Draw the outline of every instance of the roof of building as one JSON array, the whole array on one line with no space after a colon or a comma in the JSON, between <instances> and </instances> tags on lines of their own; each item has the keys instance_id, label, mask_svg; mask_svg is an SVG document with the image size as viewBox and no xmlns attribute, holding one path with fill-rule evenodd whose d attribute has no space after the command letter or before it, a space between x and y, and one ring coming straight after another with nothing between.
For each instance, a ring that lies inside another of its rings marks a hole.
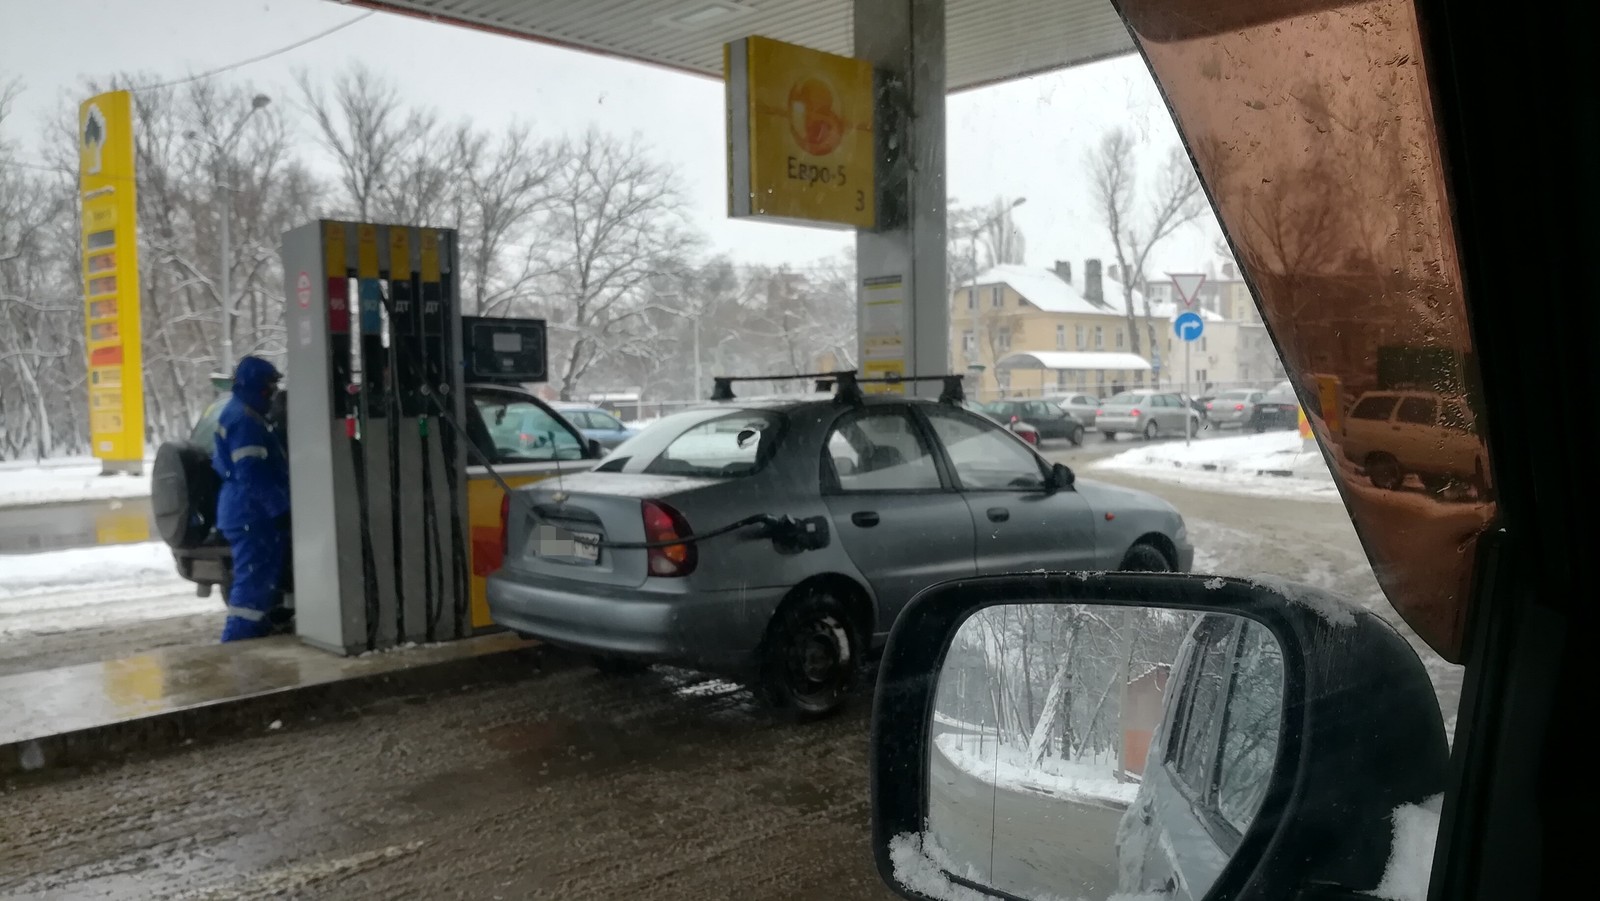
<instances>
[{"instance_id":1,"label":"roof of building","mask_svg":"<svg viewBox=\"0 0 1600 901\"><path fill-rule=\"evenodd\" d=\"M1020 369L1131 371L1147 371L1152 368L1149 362L1137 354L1125 352L1039 351L1018 351L1006 355L997 362L997 368Z\"/></svg>"},{"instance_id":2,"label":"roof of building","mask_svg":"<svg viewBox=\"0 0 1600 901\"><path fill-rule=\"evenodd\" d=\"M1050 270L1014 264L1004 264L992 268L980 274L974 281L978 286L1005 284L1037 308L1046 312L1086 315L1124 316L1123 284L1108 275L1102 275L1104 299L1097 305L1083 295L1079 285L1066 282ZM1150 302L1149 314L1152 318L1171 319L1185 310L1175 302ZM1135 288L1133 298L1136 315L1144 316L1145 296ZM1200 311L1207 321L1220 321L1225 318L1212 311Z\"/></svg>"},{"instance_id":3,"label":"roof of building","mask_svg":"<svg viewBox=\"0 0 1600 901\"><path fill-rule=\"evenodd\" d=\"M1005 284L1038 308L1048 312L1099 315L1120 315L1120 302L1115 304L1108 302L1096 304L1085 298L1077 285L1067 283L1050 270L1013 264L994 266L974 279L977 285ZM1120 301L1120 287L1106 279L1118 293L1115 297ZM1142 303L1142 295L1135 291L1135 305Z\"/></svg>"}]
</instances>

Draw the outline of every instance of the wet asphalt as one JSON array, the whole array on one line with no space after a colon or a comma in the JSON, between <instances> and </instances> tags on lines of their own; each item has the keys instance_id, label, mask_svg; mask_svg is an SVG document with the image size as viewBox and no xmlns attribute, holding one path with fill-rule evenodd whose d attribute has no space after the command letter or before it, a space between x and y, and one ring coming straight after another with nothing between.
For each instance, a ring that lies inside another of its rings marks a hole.
<instances>
[{"instance_id":1,"label":"wet asphalt","mask_svg":"<svg viewBox=\"0 0 1600 901\"><path fill-rule=\"evenodd\" d=\"M0 790L0 898L404 898L887 899L870 853L867 759L870 693L859 689L843 716L800 725L763 709L740 686L666 668L631 678L608 677L581 667L443 695L392 699L334 721L258 726L225 743ZM1096 476L1167 496L1184 513L1200 550L1197 570L1276 573L1313 581L1381 610L1387 609L1341 505L1215 494L1122 476ZM1072 865L1083 885L1101 884L1114 814L1074 820L1084 824ZM1460 670L1434 658L1428 665L1449 720L1459 696ZM1071 465L1127 447L1091 439L1084 449L1050 451ZM128 636L106 634L98 651L108 657ZM196 634L193 617L172 622L173 634ZM1060 819L1053 809L1027 807L1041 824ZM165 636L158 621L145 626L149 642ZM1050 857L1052 845L1034 843L1031 857ZM79 638L74 653L96 653Z\"/></svg>"}]
</instances>

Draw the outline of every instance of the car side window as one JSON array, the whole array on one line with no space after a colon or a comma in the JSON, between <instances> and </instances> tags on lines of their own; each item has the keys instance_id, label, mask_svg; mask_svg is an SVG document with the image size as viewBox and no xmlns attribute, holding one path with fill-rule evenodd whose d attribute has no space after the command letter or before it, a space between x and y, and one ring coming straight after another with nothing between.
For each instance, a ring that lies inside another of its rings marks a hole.
<instances>
[{"instance_id":1,"label":"car side window","mask_svg":"<svg viewBox=\"0 0 1600 901\"><path fill-rule=\"evenodd\" d=\"M1373 396L1364 398L1353 407L1350 413L1350 418L1354 419L1387 421L1394 410L1398 398L1392 396Z\"/></svg>"},{"instance_id":2,"label":"car side window","mask_svg":"<svg viewBox=\"0 0 1600 901\"><path fill-rule=\"evenodd\" d=\"M908 410L892 408L870 408L847 414L835 424L827 442L828 460L832 465L835 482L839 491L893 491L940 490L942 486L933 455L926 442L918 432Z\"/></svg>"},{"instance_id":3,"label":"car side window","mask_svg":"<svg viewBox=\"0 0 1600 901\"><path fill-rule=\"evenodd\" d=\"M1215 729L1222 710L1223 695L1235 624L1218 620L1205 623L1197 637L1198 645L1185 690L1187 694L1182 707L1181 728L1173 730L1173 742L1169 749L1168 759L1175 776L1198 797L1207 793Z\"/></svg>"},{"instance_id":4,"label":"car side window","mask_svg":"<svg viewBox=\"0 0 1600 901\"><path fill-rule=\"evenodd\" d=\"M598 412L591 412L587 414L590 427L598 430L613 431L618 431L624 428L623 424L609 414Z\"/></svg>"},{"instance_id":5,"label":"car side window","mask_svg":"<svg viewBox=\"0 0 1600 901\"><path fill-rule=\"evenodd\" d=\"M1448 401L1441 406L1441 424L1446 428L1453 431L1469 434L1472 430L1472 424L1463 407L1459 403Z\"/></svg>"},{"instance_id":6,"label":"car side window","mask_svg":"<svg viewBox=\"0 0 1600 901\"><path fill-rule=\"evenodd\" d=\"M508 395L489 393L472 396L497 462L529 462L584 459L583 443L569 428L534 402Z\"/></svg>"},{"instance_id":7,"label":"car side window","mask_svg":"<svg viewBox=\"0 0 1600 901\"><path fill-rule=\"evenodd\" d=\"M224 409L228 398L224 396L219 398L206 408L190 435L190 442L206 449L209 454L212 449L222 410Z\"/></svg>"},{"instance_id":8,"label":"car side window","mask_svg":"<svg viewBox=\"0 0 1600 901\"><path fill-rule=\"evenodd\" d=\"M963 490L1039 490L1045 483L1045 473L1039 459L1006 430L992 423L948 409L937 408L928 410L928 416L938 440L944 445Z\"/></svg>"},{"instance_id":9,"label":"car side window","mask_svg":"<svg viewBox=\"0 0 1600 901\"><path fill-rule=\"evenodd\" d=\"M1432 426L1436 424L1436 402L1433 398L1419 397L1407 397L1400 401L1395 419L1399 422Z\"/></svg>"},{"instance_id":10,"label":"car side window","mask_svg":"<svg viewBox=\"0 0 1600 901\"><path fill-rule=\"evenodd\" d=\"M1268 629L1254 621L1243 624L1233 678L1230 684L1217 765L1217 808L1223 819L1241 833L1247 830L1260 807L1276 761L1283 702L1284 666L1280 644Z\"/></svg>"}]
</instances>

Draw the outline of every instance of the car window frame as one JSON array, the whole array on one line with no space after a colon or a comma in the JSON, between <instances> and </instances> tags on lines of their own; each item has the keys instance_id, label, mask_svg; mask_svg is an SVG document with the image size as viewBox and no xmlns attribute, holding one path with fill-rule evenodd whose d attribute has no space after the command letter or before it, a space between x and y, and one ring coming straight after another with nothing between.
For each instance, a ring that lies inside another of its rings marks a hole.
<instances>
[{"instance_id":1,"label":"car window frame","mask_svg":"<svg viewBox=\"0 0 1600 901\"><path fill-rule=\"evenodd\" d=\"M948 405L941 404L916 407L915 412L921 418L923 427L935 446L936 451L956 492L966 494L973 493L1002 492L1012 494L1043 493L1048 490L1051 471L1051 465L1031 447L1006 426L995 421L972 416L970 412ZM999 488L979 487L967 487L960 478L959 470L933 425L932 418L936 411L941 415L950 415L954 418L968 417L974 419L980 428L992 429L1002 434L1030 456L1040 469L1040 487L1034 488L1008 487Z\"/></svg>"},{"instance_id":2,"label":"car window frame","mask_svg":"<svg viewBox=\"0 0 1600 901\"><path fill-rule=\"evenodd\" d=\"M948 469L935 435L913 412L913 403L863 405L844 410L830 420L824 430L819 451L819 491L823 497L906 496L955 493L957 489L953 470ZM857 489L843 487L829 447L833 437L848 420L875 415L893 415L897 413L904 416L911 425L912 433L931 458L939 481L938 487L914 488L875 488Z\"/></svg>"},{"instance_id":3,"label":"car window frame","mask_svg":"<svg viewBox=\"0 0 1600 901\"><path fill-rule=\"evenodd\" d=\"M1201 627L1224 629L1222 682L1217 698L1218 714L1210 719L1204 741L1203 785L1193 786L1184 774L1178 756L1188 734L1199 669L1206 647L1204 638L1197 636L1186 659L1183 674L1182 696L1173 711L1173 719L1182 718L1181 729L1174 729L1172 722L1167 725L1160 765L1167 771L1167 777L1192 813L1221 851L1230 856L1236 851L1243 836L1221 813L1217 802L1218 770L1221 742L1228 701L1231 696L1245 618L1232 615L1209 617L1202 621Z\"/></svg>"},{"instance_id":4,"label":"car window frame","mask_svg":"<svg viewBox=\"0 0 1600 901\"><path fill-rule=\"evenodd\" d=\"M476 420L481 430L481 434L488 436L490 442L489 447L479 449L492 454L493 465L518 465L545 464L561 462L578 462L594 459L587 437L561 412L550 406L533 394L496 386L483 386L467 385L465 398L468 416ZM536 406L565 428L576 441L580 451L580 457L576 460L563 460L553 454L550 459L541 460L506 454L493 439L477 403L481 397L500 398L506 403L525 402ZM468 465L482 465L481 461L474 463L469 453ZM469 437L472 432L469 424Z\"/></svg>"}]
</instances>

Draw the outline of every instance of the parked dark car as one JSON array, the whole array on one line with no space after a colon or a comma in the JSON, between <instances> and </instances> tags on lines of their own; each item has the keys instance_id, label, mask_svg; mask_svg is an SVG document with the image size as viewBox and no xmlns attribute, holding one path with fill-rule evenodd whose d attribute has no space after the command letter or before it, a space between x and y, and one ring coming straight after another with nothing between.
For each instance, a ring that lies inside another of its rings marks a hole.
<instances>
[{"instance_id":1,"label":"parked dark car","mask_svg":"<svg viewBox=\"0 0 1600 901\"><path fill-rule=\"evenodd\" d=\"M1272 429L1297 429L1300 409L1298 400L1288 382L1283 382L1269 391L1253 404L1248 422L1248 427L1259 433Z\"/></svg>"},{"instance_id":2,"label":"parked dark car","mask_svg":"<svg viewBox=\"0 0 1600 901\"><path fill-rule=\"evenodd\" d=\"M1056 403L1042 399L1018 399L1001 400L987 404L986 408L992 417L1003 423L1016 422L1026 422L1033 425L1041 440L1060 439L1070 441L1074 445L1082 445L1086 427L1071 413Z\"/></svg>"},{"instance_id":3,"label":"parked dark car","mask_svg":"<svg viewBox=\"0 0 1600 901\"><path fill-rule=\"evenodd\" d=\"M171 549L179 576L196 584L198 596L209 597L214 586L221 586L225 602L232 579L232 552L225 538L214 528L220 481L210 464L218 418L229 399L226 382L218 386L224 393L207 407L186 440L165 442L159 447L152 469L152 510L159 534ZM529 392L503 386L468 384L465 427L474 439L497 464L553 459L600 459L605 451L598 443L584 438L580 431L559 413ZM497 405L505 410L507 396L528 411L512 425L528 422L528 429L548 436L539 447L526 447L502 439L506 423L485 423L480 408ZM269 421L287 449L287 389L278 393ZM289 590L293 564L286 557L285 587ZM469 470L477 461L469 458Z\"/></svg>"}]
</instances>

